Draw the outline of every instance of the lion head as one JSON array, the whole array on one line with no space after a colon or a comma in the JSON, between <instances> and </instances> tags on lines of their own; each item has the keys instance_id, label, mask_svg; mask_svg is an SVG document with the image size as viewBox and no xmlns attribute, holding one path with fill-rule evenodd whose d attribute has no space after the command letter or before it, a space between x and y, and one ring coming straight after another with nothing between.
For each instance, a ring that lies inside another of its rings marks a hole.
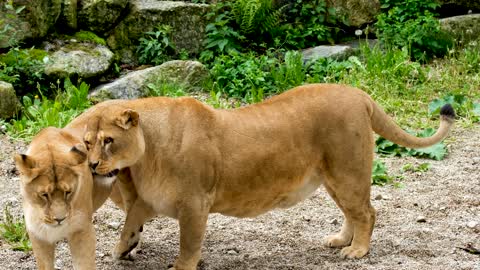
<instances>
[{"instance_id":1,"label":"lion head","mask_svg":"<svg viewBox=\"0 0 480 270\"><path fill-rule=\"evenodd\" d=\"M87 152L82 142L64 130L56 128L47 128L38 134L32 141L26 154L16 154L15 159L17 168L20 173L22 191L27 228L34 231L65 227L69 224L76 210L72 205L75 201L80 199L85 200L85 196L92 195L84 192L85 188L91 187L92 177L87 162ZM83 204L89 205L88 201Z\"/></svg>"},{"instance_id":2,"label":"lion head","mask_svg":"<svg viewBox=\"0 0 480 270\"><path fill-rule=\"evenodd\" d=\"M135 164L145 151L145 144L142 131L139 125L139 115L136 111L119 106L112 106L103 110L101 114L91 119L87 125L86 131L84 135L84 142L89 153L89 164L92 171L95 174L108 177L114 176L122 169Z\"/></svg>"}]
</instances>

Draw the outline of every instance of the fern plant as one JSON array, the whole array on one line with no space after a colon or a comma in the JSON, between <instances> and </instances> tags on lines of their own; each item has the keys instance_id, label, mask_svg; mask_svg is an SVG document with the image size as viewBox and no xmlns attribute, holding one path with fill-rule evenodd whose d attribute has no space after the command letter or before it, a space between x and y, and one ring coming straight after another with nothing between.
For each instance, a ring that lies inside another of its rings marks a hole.
<instances>
[{"instance_id":1,"label":"fern plant","mask_svg":"<svg viewBox=\"0 0 480 270\"><path fill-rule=\"evenodd\" d=\"M279 25L281 21L282 12L285 6L277 9L273 5L272 0L236 0L232 7L232 12L238 25L239 25L241 33L246 35L253 34L260 34L269 33Z\"/></svg>"}]
</instances>

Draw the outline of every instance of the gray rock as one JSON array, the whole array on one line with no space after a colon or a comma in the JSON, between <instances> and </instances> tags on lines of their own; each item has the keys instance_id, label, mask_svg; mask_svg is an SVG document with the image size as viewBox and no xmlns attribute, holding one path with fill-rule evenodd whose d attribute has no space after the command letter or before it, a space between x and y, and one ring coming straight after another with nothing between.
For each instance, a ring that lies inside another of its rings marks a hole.
<instances>
[{"instance_id":1,"label":"gray rock","mask_svg":"<svg viewBox=\"0 0 480 270\"><path fill-rule=\"evenodd\" d=\"M127 6L129 1L127 0L82 0L80 4L81 4L79 11L79 24L92 31L98 33L104 33L111 29L117 23L120 16Z\"/></svg>"},{"instance_id":2,"label":"gray rock","mask_svg":"<svg viewBox=\"0 0 480 270\"><path fill-rule=\"evenodd\" d=\"M478 223L474 221L471 221L467 223L467 227L473 229L477 227L478 225Z\"/></svg>"},{"instance_id":3,"label":"gray rock","mask_svg":"<svg viewBox=\"0 0 480 270\"><path fill-rule=\"evenodd\" d=\"M113 60L113 53L105 46L95 44L80 43L76 44L68 44L52 54L45 66L45 72L47 75L61 78L69 77L73 75L77 75L81 78L88 78L100 76L108 70Z\"/></svg>"},{"instance_id":4,"label":"gray rock","mask_svg":"<svg viewBox=\"0 0 480 270\"><path fill-rule=\"evenodd\" d=\"M114 29L112 33L107 40L108 45L120 56L122 62L127 63L134 63L137 61L135 53L136 47L140 38L143 37L145 32L154 31L156 26L165 25L170 25L172 28L172 38L177 50L185 50L190 53L198 53L202 47L202 42L204 38L204 33L207 22L205 16L209 9L209 5L172 1L140 0L133 0L130 4L131 8L129 13Z\"/></svg>"},{"instance_id":5,"label":"gray rock","mask_svg":"<svg viewBox=\"0 0 480 270\"><path fill-rule=\"evenodd\" d=\"M148 85L151 84L168 82L177 83L183 85L187 90L201 87L203 82L208 76L208 71L204 65L196 61L173 60L165 63L161 65L137 71L132 72L122 77L111 83L99 86L92 91L89 96L92 101L98 102L110 99L132 99L141 97L145 97L149 95L149 90Z\"/></svg>"},{"instance_id":6,"label":"gray rock","mask_svg":"<svg viewBox=\"0 0 480 270\"><path fill-rule=\"evenodd\" d=\"M452 34L453 37L458 41L465 44L473 40L480 39L480 14L471 14L469 15L465 15L457 16L441 19L440 22L442 28Z\"/></svg>"},{"instance_id":7,"label":"gray rock","mask_svg":"<svg viewBox=\"0 0 480 270\"><path fill-rule=\"evenodd\" d=\"M15 116L20 107L19 104L16 94L12 85L12 84L6 82L0 81L0 118L5 119L11 118Z\"/></svg>"},{"instance_id":8,"label":"gray rock","mask_svg":"<svg viewBox=\"0 0 480 270\"><path fill-rule=\"evenodd\" d=\"M345 60L350 56L356 54L360 51L360 47L365 44L371 47L376 46L378 42L377 40L356 40L351 42L335 45L323 45L306 49L302 51L303 57L303 62L306 63L310 61L315 61L321 58L332 58L338 60Z\"/></svg>"},{"instance_id":9,"label":"gray rock","mask_svg":"<svg viewBox=\"0 0 480 270\"><path fill-rule=\"evenodd\" d=\"M5 37L0 40L0 48L10 47L13 43L17 43L26 39L39 38L45 36L50 28L56 23L61 11L61 4L63 0L37 0L33 1L27 0L13 0L12 3L13 9L6 9L5 1L2 1L0 5L0 20L3 31L3 26L8 25L12 26L6 32L1 34ZM14 10L21 7L25 7L22 11L17 14Z\"/></svg>"}]
</instances>

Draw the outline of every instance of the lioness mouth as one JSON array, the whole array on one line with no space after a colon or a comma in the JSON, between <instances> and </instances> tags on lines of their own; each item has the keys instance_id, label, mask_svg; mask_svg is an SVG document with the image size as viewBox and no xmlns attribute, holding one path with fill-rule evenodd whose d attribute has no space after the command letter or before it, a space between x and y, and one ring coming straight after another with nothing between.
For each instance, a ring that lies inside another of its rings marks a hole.
<instances>
[{"instance_id":1,"label":"lioness mouth","mask_svg":"<svg viewBox=\"0 0 480 270\"><path fill-rule=\"evenodd\" d=\"M119 172L119 169L116 169L106 174L96 174L98 175L106 177L112 177L116 176Z\"/></svg>"}]
</instances>

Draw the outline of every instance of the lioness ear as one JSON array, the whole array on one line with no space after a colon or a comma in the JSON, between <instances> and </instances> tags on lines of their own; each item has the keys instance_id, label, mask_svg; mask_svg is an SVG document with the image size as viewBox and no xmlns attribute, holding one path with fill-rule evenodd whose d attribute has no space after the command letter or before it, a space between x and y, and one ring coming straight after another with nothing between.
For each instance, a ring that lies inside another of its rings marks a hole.
<instances>
[{"instance_id":1,"label":"lioness ear","mask_svg":"<svg viewBox=\"0 0 480 270\"><path fill-rule=\"evenodd\" d=\"M75 162L71 165L75 165L74 166L82 163L86 161L87 157L87 151L84 145L82 144L77 144L71 148L70 152L73 154Z\"/></svg>"},{"instance_id":2,"label":"lioness ear","mask_svg":"<svg viewBox=\"0 0 480 270\"><path fill-rule=\"evenodd\" d=\"M38 169L36 169L36 163L34 159L30 156L23 154L16 154L14 158L16 165L17 169L19 170L20 174L26 177L26 179L32 180L34 178L38 175Z\"/></svg>"},{"instance_id":3,"label":"lioness ear","mask_svg":"<svg viewBox=\"0 0 480 270\"><path fill-rule=\"evenodd\" d=\"M115 121L116 124L122 128L126 130L127 130L138 125L139 119L139 114L135 111L130 109L126 109L128 110L123 111L120 115Z\"/></svg>"}]
</instances>

